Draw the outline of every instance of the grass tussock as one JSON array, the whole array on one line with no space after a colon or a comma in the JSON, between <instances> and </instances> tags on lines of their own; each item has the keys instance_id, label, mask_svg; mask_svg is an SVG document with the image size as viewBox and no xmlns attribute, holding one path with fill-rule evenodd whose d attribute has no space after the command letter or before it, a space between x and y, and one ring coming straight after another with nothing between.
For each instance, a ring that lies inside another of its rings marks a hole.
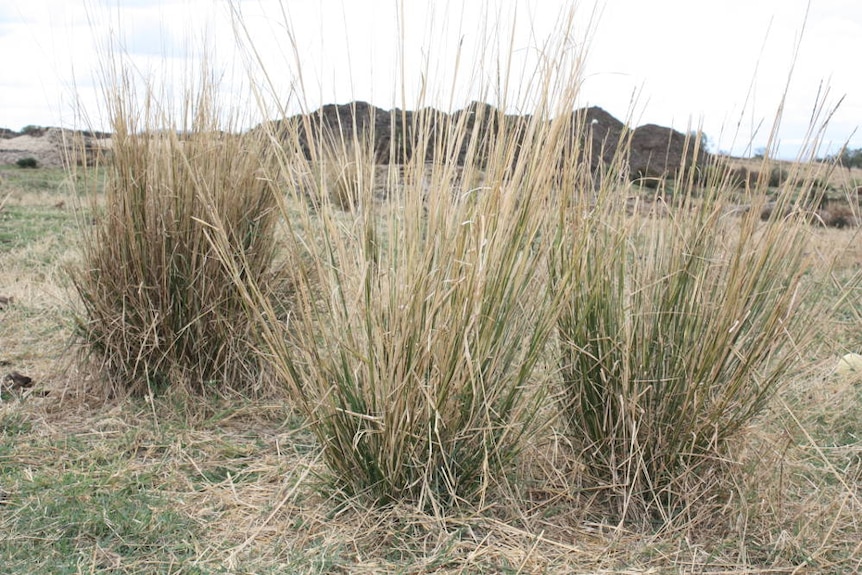
<instances>
[{"instance_id":1,"label":"grass tussock","mask_svg":"<svg viewBox=\"0 0 862 575\"><path fill-rule=\"evenodd\" d=\"M807 255L809 209L788 185L775 200L785 215L774 212L764 225L755 207L733 218L732 194L724 179L707 182L705 189L680 177L674 186L678 194L670 200L659 198L642 215L628 216L610 193L604 193L594 212L569 235L571 247L556 264L557 270L573 270L575 277L566 308L559 319L560 365L572 440L581 451L588 483L595 483L609 496L619 519L667 521L719 484L733 461L732 450L751 421L760 414L803 355L815 332L809 320L822 289L817 280L807 281L812 261ZM749 195L753 207L766 201L766 185Z\"/></svg>"},{"instance_id":2,"label":"grass tussock","mask_svg":"<svg viewBox=\"0 0 862 575\"><path fill-rule=\"evenodd\" d=\"M207 238L209 214L217 213L230 248L224 256L242 261L242 276L269 291L274 286L275 222L278 216L273 188L261 173L263 150L259 141L220 130L211 87L202 89L197 99L187 101L181 118L166 117L151 91L140 102L126 76L120 76L107 95L114 135L110 161L105 167L104 195L91 194L92 225L83 228L83 262L71 273L82 307L76 321L78 335L103 366L114 390L141 395L180 386L193 393L208 391L259 394L269 389L261 361L252 348L254 340L242 300Z\"/></svg>"},{"instance_id":3,"label":"grass tussock","mask_svg":"<svg viewBox=\"0 0 862 575\"><path fill-rule=\"evenodd\" d=\"M278 173L274 177L296 191L304 181L295 175L331 172L332 144L353 155L336 178L315 178L313 197L330 200L298 214L284 208L292 257L311 263L313 274L299 267L291 277L303 313L293 319L289 345L260 291L234 268L234 276L266 340L274 369L290 384L318 438L334 486L348 497L360 495L378 503L409 501L424 509L442 510L483 501L514 462L524 439L538 427L537 411L548 388L549 372L535 369L542 363L556 319L559 296L546 288L548 263L556 242L559 219L558 157L546 151L563 148L571 136L579 60L565 55L562 44L549 47L548 67L537 72L530 95L538 105L535 115L517 124L499 122L495 131L480 134L482 119L463 113L442 124L432 110L411 115L411 159L403 165L399 182L384 201L375 200L374 170L356 168L371 161L364 137L374 138L355 129L342 134L271 132L271 139L277 140ZM550 99L549 86L563 77L568 84ZM215 239L229 267L228 237ZM311 153L301 153L295 142L311 141ZM421 111L422 101L410 107Z\"/></svg>"},{"instance_id":4,"label":"grass tussock","mask_svg":"<svg viewBox=\"0 0 862 575\"><path fill-rule=\"evenodd\" d=\"M270 140L278 141L275 179L296 190L305 182L295 174L316 174L312 196L322 200L316 210L295 213L284 207L292 259L311 262L313 274L300 267L292 277L304 313L293 319L290 345L257 287L243 280L228 254L229 238L214 238L268 345L273 367L290 385L317 435L334 484L348 496L367 495L378 503L408 500L434 510L484 500L496 477L512 466L525 436L535 429L542 399L560 383L571 442L581 449L582 474L612 496L617 513L623 520L659 515L666 522L680 505L699 498L704 477L721 477L730 447L768 402L806 343L805 308L816 299L814 282L803 283L809 262L804 256L809 194L797 193L798 174L782 179L773 214L764 225L759 216L770 182L762 178L747 197L753 207L737 219L730 216L728 175L717 169L704 185L697 170L682 169L673 185L674 201L656 200L650 217L631 217L620 199L620 176L626 172L629 140L622 134L616 159L599 177L589 169L584 126L574 117L580 59L548 43L544 61L518 104L535 106L535 113L523 121L500 121L492 108L477 106L442 123L432 110L410 116L411 154L398 185L385 201L376 201L370 150L374 135L352 127L338 134L311 128L312 122L270 123ZM560 356L550 358L554 335Z\"/></svg>"},{"instance_id":5,"label":"grass tussock","mask_svg":"<svg viewBox=\"0 0 862 575\"><path fill-rule=\"evenodd\" d=\"M531 209L530 202L549 204L550 186L523 185L535 176L536 166L522 166L516 181L503 181L503 170L511 164L513 149L499 148L497 165L486 172L486 185L473 189L459 186L461 174L444 163L427 166L418 162L405 167L405 182L389 203L376 204L368 187L358 187L364 194L349 217L342 215L340 203L327 203L302 228L318 230L320 242L297 241L294 248L317 266L313 275L290 278L301 285L304 308L314 311L294 323L298 340L289 348L281 346L279 331L269 332L277 368L289 379L304 403L335 483L348 494L366 493L380 502L408 499L433 507L480 500L498 472L510 466L524 434L532 429L540 388L531 385L536 364L541 360L554 318L552 296L542 297L544 270L549 245L548 212ZM271 325L271 314L260 319ZM333 197L325 189L319 197Z\"/></svg>"}]
</instances>

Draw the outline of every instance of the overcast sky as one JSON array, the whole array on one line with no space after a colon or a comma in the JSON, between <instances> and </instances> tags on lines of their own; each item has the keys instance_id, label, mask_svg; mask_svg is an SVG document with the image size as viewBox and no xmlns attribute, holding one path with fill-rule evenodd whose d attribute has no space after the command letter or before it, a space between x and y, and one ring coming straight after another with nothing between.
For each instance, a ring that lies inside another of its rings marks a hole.
<instances>
[{"instance_id":1,"label":"overcast sky","mask_svg":"<svg viewBox=\"0 0 862 575\"><path fill-rule=\"evenodd\" d=\"M745 155L764 147L793 68L779 133L779 156L793 158L804 142L818 97L828 111L841 102L831 119L818 155L836 151L848 140L851 148L862 148L862 76L862 0L672 0L584 0L578 3L574 51L587 46L580 105L599 105L617 117L635 124L654 123L688 131L701 123L715 150ZM18 130L28 124L102 128L103 106L99 88L108 46L120 46L138 79L152 77L174 85L198 73L198 60L206 45L213 68L220 77L224 104L254 108L235 97L247 75L233 31L228 0L0 0L0 50L4 64L0 80L0 126ZM301 58L306 106L363 99L386 109L417 101L423 59L427 59L429 103L442 108L465 103L493 79L477 65L480 47L509 44L509 31L515 29L512 50L515 66L535 67L541 45L559 28L561 11L573 3L557 0L407 0L402 29L398 25L396 0L282 0ZM284 99L297 84L289 38L277 0L243 0L237 4L254 44ZM399 61L405 61L405 93L398 87ZM461 45L461 74L454 75L456 47ZM403 37L402 59L398 57L399 27Z\"/></svg>"}]
</instances>

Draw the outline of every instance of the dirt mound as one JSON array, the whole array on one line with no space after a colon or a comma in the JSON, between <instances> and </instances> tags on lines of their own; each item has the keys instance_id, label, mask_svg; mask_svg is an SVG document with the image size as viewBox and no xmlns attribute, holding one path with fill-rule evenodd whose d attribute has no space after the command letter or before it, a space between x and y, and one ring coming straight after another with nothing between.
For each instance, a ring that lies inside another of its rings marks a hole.
<instances>
[{"instance_id":1,"label":"dirt mound","mask_svg":"<svg viewBox=\"0 0 862 575\"><path fill-rule=\"evenodd\" d=\"M582 126L586 137L586 148L590 153L590 165L594 172L604 165L609 165L613 162L623 138L627 131L627 126L600 107L589 107L575 112L578 119L574 125Z\"/></svg>"},{"instance_id":2,"label":"dirt mound","mask_svg":"<svg viewBox=\"0 0 862 575\"><path fill-rule=\"evenodd\" d=\"M653 124L636 127L632 134L629 160L631 173L634 177L647 178L663 177L671 171L674 175L682 166L686 168L700 164L704 159L702 152L698 158L694 157L695 142L693 138L683 133ZM670 170L674 166L676 170Z\"/></svg>"},{"instance_id":3,"label":"dirt mound","mask_svg":"<svg viewBox=\"0 0 862 575\"><path fill-rule=\"evenodd\" d=\"M367 142L377 164L403 163L413 158L416 134L424 130L431 138L430 144L425 147L425 161L432 161L437 150L457 150L446 155L462 165L474 140L480 146L476 153L481 163L485 151L481 146L488 141L488 136L501 136L512 139L519 145L531 120L530 115L509 115L483 102L474 102L450 115L430 107L415 111L397 109L386 110L361 101L340 105L328 104L306 115L298 115L276 122L278 131L284 134L297 134L299 151L310 158L313 154L311 143L322 138L335 142L352 142L354 134L360 134L360 140ZM633 130L600 107L590 107L574 111L572 117L572 141L559 151L561 156L574 148L575 138L580 138L578 148L589 153L591 168L595 171L612 163L620 147L629 145L626 155L629 173L633 179L675 176L681 168L700 164L706 160L705 153L693 154L694 142L683 133L657 125L644 125ZM457 133L467 135L459 142L449 141Z\"/></svg>"},{"instance_id":4,"label":"dirt mound","mask_svg":"<svg viewBox=\"0 0 862 575\"><path fill-rule=\"evenodd\" d=\"M398 109L385 110L360 100L346 104L328 104L306 115L297 115L276 122L277 129L285 135L285 142L293 141L308 158L312 155L312 142L321 138L337 141L351 142L355 133L367 142L377 164L404 163L412 159L416 151L414 145L419 133L430 135L431 143L425 147L425 161L432 161L439 150L456 150L446 156L463 165L474 141L478 144L477 157L482 162L489 136L511 138L519 147L532 116L506 114L487 103L475 102L450 114L431 108L414 111ZM701 164L706 158L703 152L694 158L694 142L681 132L655 125L647 125L632 129L599 106L575 110L572 115L572 139L558 152L562 158L573 149L585 150L593 172L612 163L621 145L626 146L627 169L632 179L675 176L681 168ZM13 164L22 159L35 158L41 166L62 167L72 159L78 164L87 163L110 149L110 134L52 128L28 127L22 134L0 128L0 164ZM465 135L460 141L450 141L458 133ZM291 133L298 135L298 141L288 137Z\"/></svg>"},{"instance_id":5,"label":"dirt mound","mask_svg":"<svg viewBox=\"0 0 862 575\"><path fill-rule=\"evenodd\" d=\"M58 129L52 129L38 135L24 134L9 138L0 139L0 164L13 164L22 159L32 158L38 161L39 165L55 167L63 166L62 153L64 146L62 140L62 131Z\"/></svg>"},{"instance_id":6,"label":"dirt mound","mask_svg":"<svg viewBox=\"0 0 862 575\"><path fill-rule=\"evenodd\" d=\"M69 130L53 127L30 127L20 134L7 129L0 129L0 164L14 164L20 160L30 158L35 159L39 166L52 167L64 167L72 160L79 164L92 161L99 154L110 147L109 134Z\"/></svg>"}]
</instances>

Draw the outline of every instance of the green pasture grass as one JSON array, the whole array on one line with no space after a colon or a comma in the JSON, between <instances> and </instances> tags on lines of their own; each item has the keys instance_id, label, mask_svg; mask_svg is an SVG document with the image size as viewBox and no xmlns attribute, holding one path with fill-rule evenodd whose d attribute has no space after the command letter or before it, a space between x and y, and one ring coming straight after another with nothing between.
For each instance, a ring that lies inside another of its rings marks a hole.
<instances>
[{"instance_id":1,"label":"green pasture grass","mask_svg":"<svg viewBox=\"0 0 862 575\"><path fill-rule=\"evenodd\" d=\"M72 211L50 205L6 205L0 213L0 246L5 250L20 249L39 241L49 239L58 240L66 237L66 233L76 225L75 215Z\"/></svg>"},{"instance_id":2,"label":"green pasture grass","mask_svg":"<svg viewBox=\"0 0 862 575\"><path fill-rule=\"evenodd\" d=\"M13 167L0 167L0 246L5 250L21 249L35 242L51 238L58 240L65 237L81 214L76 214L76 208L79 207L78 197L83 190L85 183L61 168L22 169Z\"/></svg>"},{"instance_id":3,"label":"green pasture grass","mask_svg":"<svg viewBox=\"0 0 862 575\"><path fill-rule=\"evenodd\" d=\"M107 438L95 432L47 438L34 433L33 424L13 427L6 424L15 420L14 414L4 413L2 419L5 432L0 440L0 483L5 495L2 520L4 536L0 545L6 573L73 573L95 569L101 571L118 570L129 564L149 565L148 569L166 572L195 572L186 568L173 571L171 565L185 564L195 554L194 540L200 527L177 511L169 493L160 492L164 487L157 465L138 465L139 434L129 433Z\"/></svg>"},{"instance_id":4,"label":"green pasture grass","mask_svg":"<svg viewBox=\"0 0 862 575\"><path fill-rule=\"evenodd\" d=\"M68 185L69 177L68 171L63 168L46 167L33 169L22 169L12 165L0 165L0 190L5 194L22 192L27 193L39 192L41 193L62 195Z\"/></svg>"},{"instance_id":5,"label":"green pasture grass","mask_svg":"<svg viewBox=\"0 0 862 575\"><path fill-rule=\"evenodd\" d=\"M191 422L168 403L130 402L121 407L94 409L84 419L58 416L56 399L26 397L6 402L0 407L0 479L3 536L0 551L6 573L124 572L129 573L225 573L224 560L244 535L230 518L233 497L260 484L280 483L281 476L291 474L285 463L275 462L279 448L274 445L273 437L285 442L280 456L287 458L304 441L295 429L280 429L284 407L255 405L253 417L242 417L249 405L210 404L208 413ZM263 503L253 514L255 519L271 511ZM234 418L242 419L253 431L229 423ZM278 424L260 415L278 413ZM66 407L82 406L75 400L67 400Z\"/></svg>"},{"instance_id":6,"label":"green pasture grass","mask_svg":"<svg viewBox=\"0 0 862 575\"><path fill-rule=\"evenodd\" d=\"M13 369L33 377L36 387L40 389L56 378L61 364L70 362L62 357L69 343L70 329L68 282L64 267L77 257L79 219L87 215L78 206L78 185L70 186L71 177L60 170L52 169L21 170L14 168L5 172L0 193L0 295L14 299L0 311L0 361L5 362L0 369L0 378Z\"/></svg>"}]
</instances>

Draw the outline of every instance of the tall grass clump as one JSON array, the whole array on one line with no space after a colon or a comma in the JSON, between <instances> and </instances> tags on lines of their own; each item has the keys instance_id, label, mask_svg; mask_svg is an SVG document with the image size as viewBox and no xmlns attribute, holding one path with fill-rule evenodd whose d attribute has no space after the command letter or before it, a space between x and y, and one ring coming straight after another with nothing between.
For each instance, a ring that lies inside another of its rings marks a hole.
<instances>
[{"instance_id":1,"label":"tall grass clump","mask_svg":"<svg viewBox=\"0 0 862 575\"><path fill-rule=\"evenodd\" d=\"M263 149L258 138L232 133L222 120L214 98L214 86L205 81L196 94L189 92L181 112L171 115L169 103L160 101L150 85L141 97L126 73L120 72L107 83L106 97L114 139L109 159L101 168L106 172L103 194L90 194L91 219L83 228L83 259L71 275L82 305L76 319L77 331L89 353L100 361L113 387L110 391L141 395L178 387L194 393L204 392L253 394L265 391L262 363L253 351L252 327L246 319L245 304L206 237L209 214L218 213L229 247L224 255L242 262L242 274L269 294L274 285L275 223L278 217L274 189L262 174Z\"/></svg>"},{"instance_id":2,"label":"tall grass clump","mask_svg":"<svg viewBox=\"0 0 862 575\"><path fill-rule=\"evenodd\" d=\"M296 210L288 203L284 210L292 256L312 263L312 270L297 268L291 279L303 312L294 318L286 344L284 331L253 286L234 272L267 341L273 366L293 388L319 441L332 485L346 497L363 497L380 504L405 501L436 512L482 501L512 466L521 448L540 423L536 416L550 372L541 368L556 319L559 296L547 289L547 265L558 236L557 152L571 135L579 60L559 47L547 46L547 66L526 81L535 88L512 106L535 104L536 113L529 119L506 119L500 110L482 110L487 116L453 115L443 122L438 112L393 113L393 123L411 135L409 154L397 149L400 139L391 133L392 155L408 158L386 185L390 187L385 201L375 192L381 184L367 165L352 166L351 172L365 176L349 180L351 212L343 212L343 180L312 177L320 203L315 210ZM270 123L280 167L277 177L298 191L311 175L324 172L333 140L351 162L370 162L364 132L345 130L334 139L307 120L285 135L282 123ZM310 153L301 152L299 142L312 142ZM230 242L222 236L217 243L227 252ZM422 99L403 108L422 110ZM478 129L489 122L494 126L488 133Z\"/></svg>"},{"instance_id":3,"label":"tall grass clump","mask_svg":"<svg viewBox=\"0 0 862 575\"><path fill-rule=\"evenodd\" d=\"M665 207L660 200L645 214L625 215L611 193L603 190L595 210L569 233L570 251L562 250L555 269L572 271L574 278L566 308L559 318L560 360L567 418L572 439L582 452L586 478L608 494L621 520L667 520L716 486L745 430L788 376L813 332L811 306L819 287L809 276L811 259L806 257L808 210L791 184L782 189L771 219L761 223L759 214L768 194L765 181L747 198L752 207L738 218L730 203L735 198L730 180L716 175L700 190L691 175L680 175L674 186L681 193Z\"/></svg>"}]
</instances>

